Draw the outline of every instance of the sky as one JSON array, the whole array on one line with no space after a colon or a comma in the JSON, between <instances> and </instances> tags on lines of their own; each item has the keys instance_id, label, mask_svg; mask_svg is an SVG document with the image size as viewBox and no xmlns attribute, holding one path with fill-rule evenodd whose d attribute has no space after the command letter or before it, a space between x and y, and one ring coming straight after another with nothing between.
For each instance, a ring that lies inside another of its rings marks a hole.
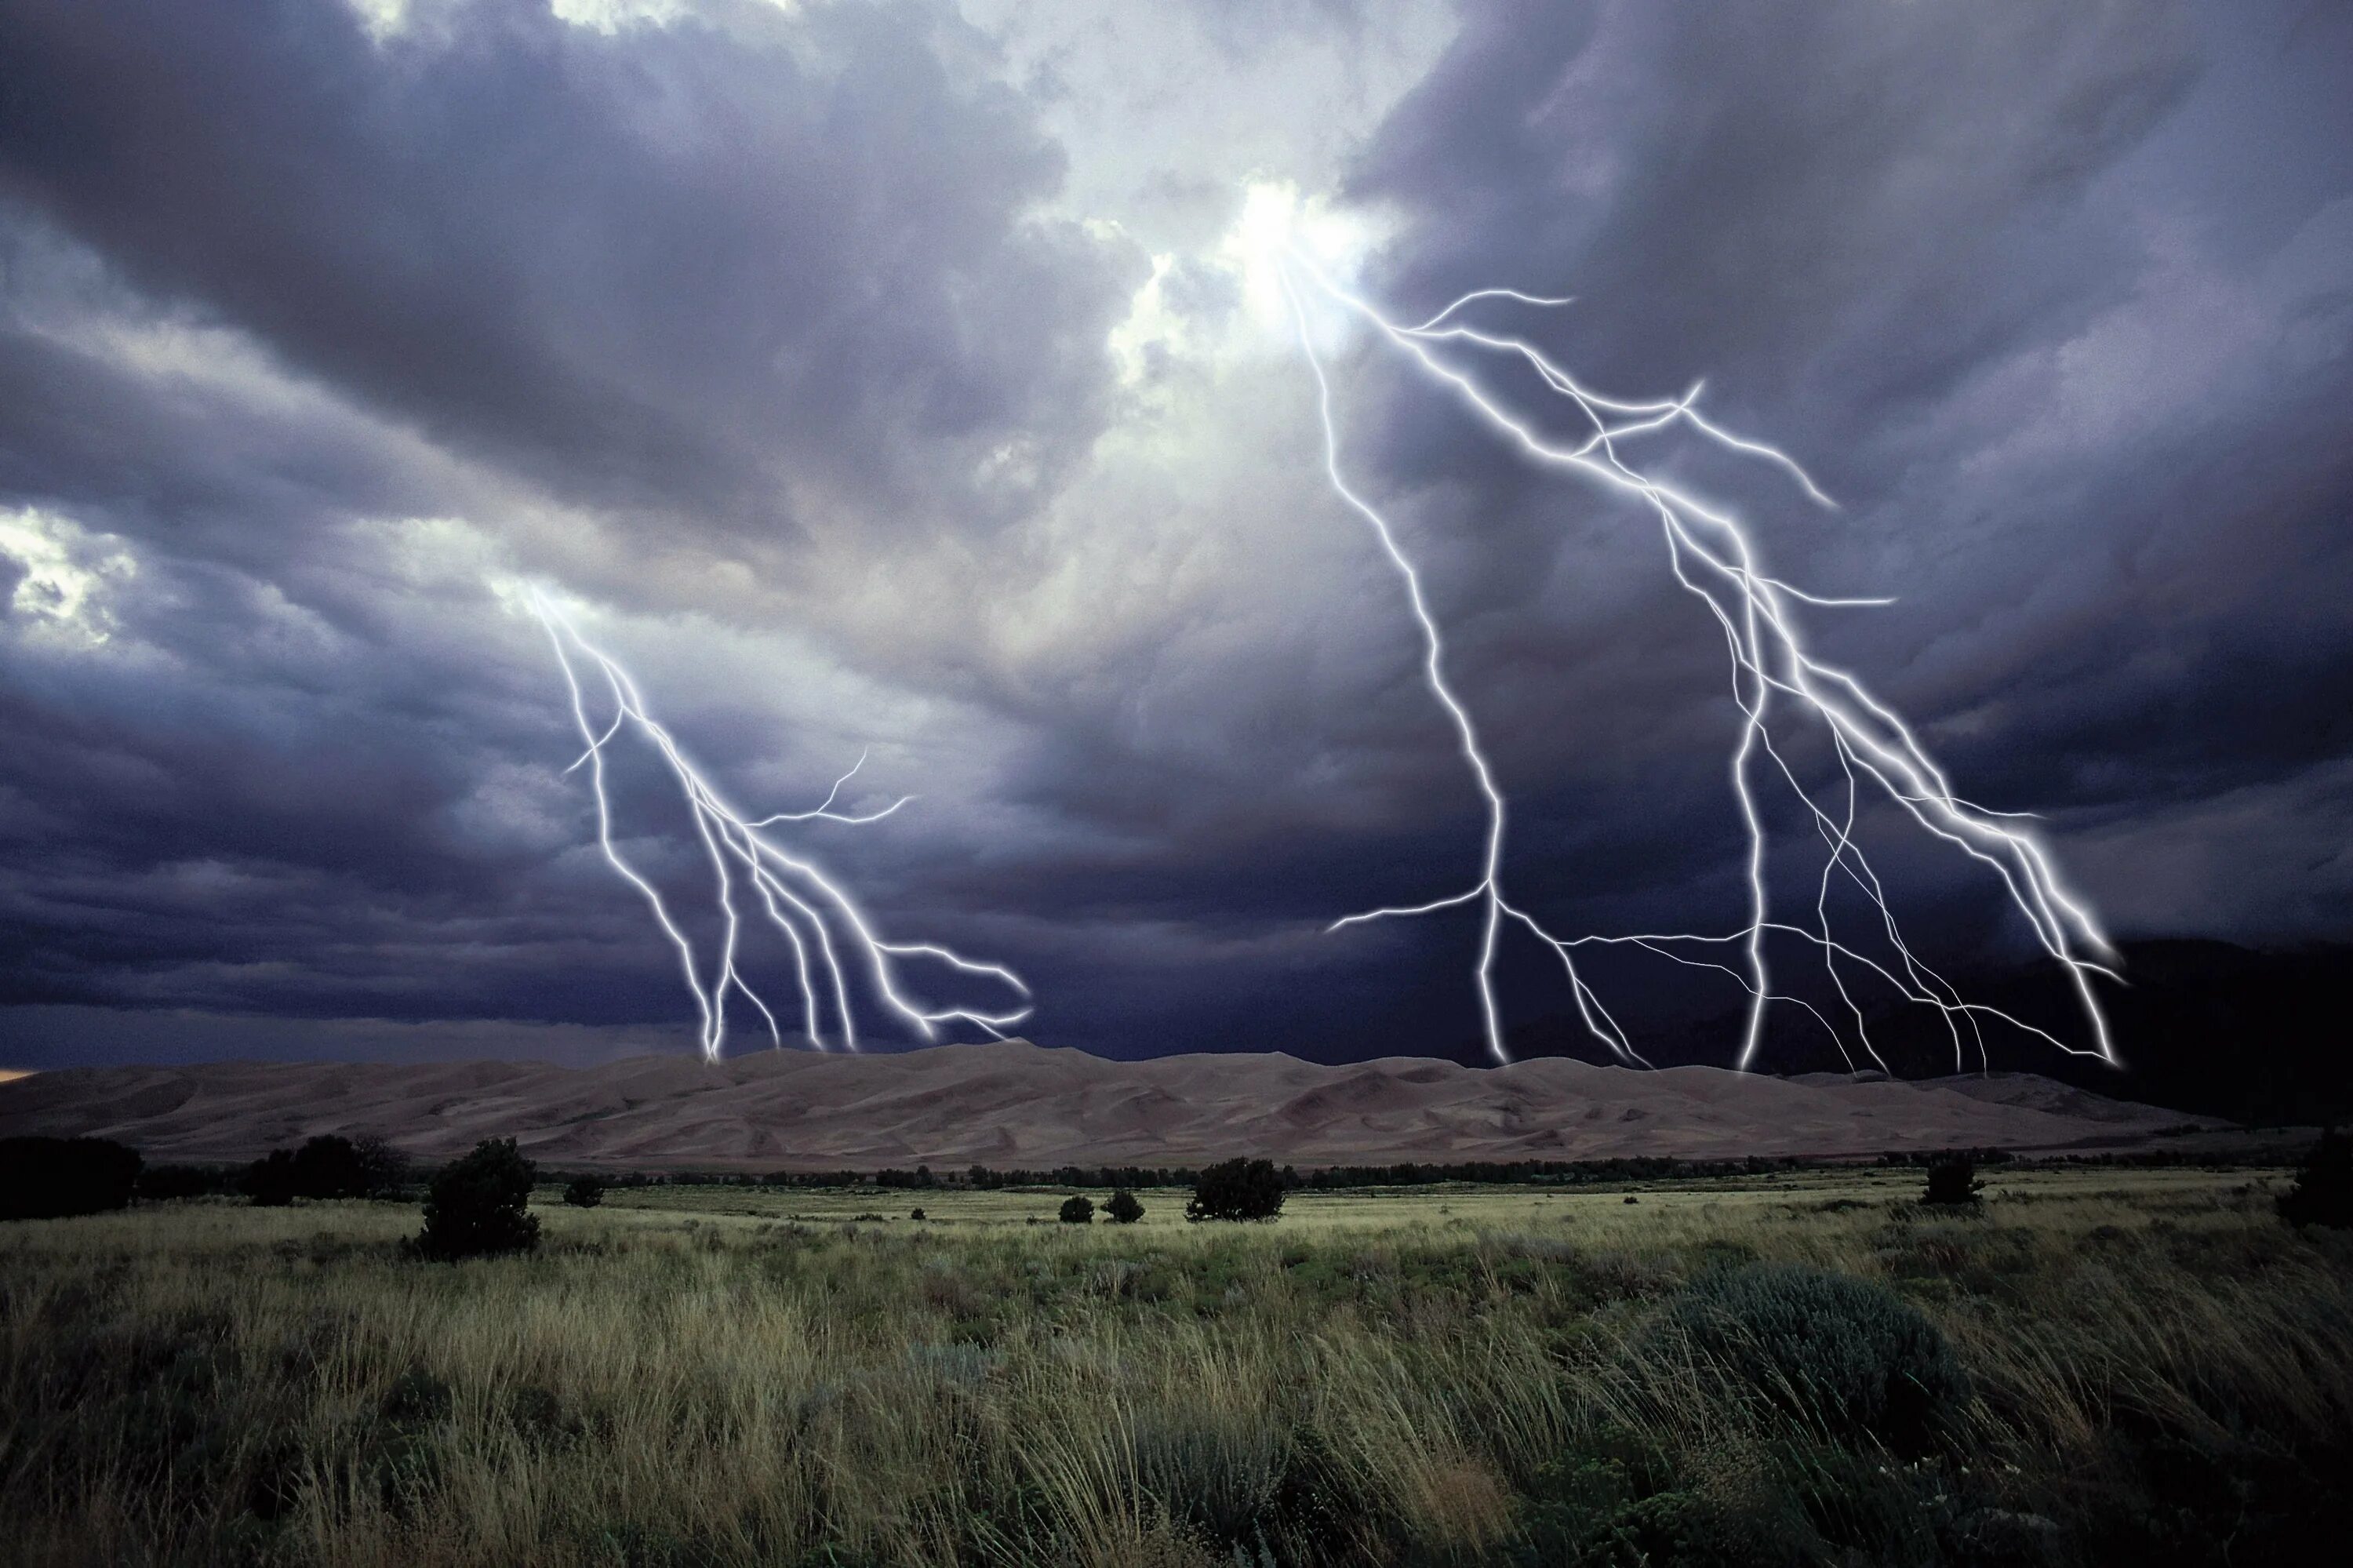
<instances>
[{"instance_id":1,"label":"sky","mask_svg":"<svg viewBox=\"0 0 2353 1568\"><path fill-rule=\"evenodd\" d=\"M1485 822L1392 565L1327 482L1314 380L1281 289L1281 237L1402 321L1488 286L1575 301L1474 307L1613 394L1675 397L1700 382L1710 418L1795 457L1839 506L1813 506L1779 471L1662 440L1661 469L1738 513L1777 577L1891 606L1808 610L1811 641L1907 718L1968 800L2021 813L2109 933L2291 945L2353 937L2353 12L2323 0L1623 0L778 4L766 0L0 0L0 1065L279 1056L597 1058L696 1047L695 1002L644 898L606 863L579 736L534 594L617 659L702 774L746 814L807 810L863 756L839 804L888 819L776 828L889 936L1012 966L1035 992L1029 1038L1116 1055L1269 1049L1323 1058L1455 1053L1478 1033L1471 912L1327 931L1339 915L1452 894L1475 879ZM1722 634L1673 578L1655 525L1620 493L1534 464L1326 300L1311 312L1349 479L1395 525L1512 808L1504 873L1515 898L1558 931L1727 930L1745 919L1746 843L1726 770L1740 728ZM2032 936L1989 869L1880 810L1862 827L1913 946L1964 977L2031 960ZM615 835L707 958L719 937L703 848L654 753L632 736L611 749ZM1745 998L1722 977L1624 956L1593 976L1637 1028L1718 1030ZM1504 952L1500 996L1515 1025L1571 1008L1557 965L1528 941ZM1808 906L1820 846L1778 808L1764 821L1779 908ZM997 1004L989 981L914 959L906 982L928 1002ZM772 998L793 996L788 949L755 936L742 964ZM765 1028L738 999L726 1048L765 1048ZM1533 384L1465 360L1518 408Z\"/></svg>"}]
</instances>

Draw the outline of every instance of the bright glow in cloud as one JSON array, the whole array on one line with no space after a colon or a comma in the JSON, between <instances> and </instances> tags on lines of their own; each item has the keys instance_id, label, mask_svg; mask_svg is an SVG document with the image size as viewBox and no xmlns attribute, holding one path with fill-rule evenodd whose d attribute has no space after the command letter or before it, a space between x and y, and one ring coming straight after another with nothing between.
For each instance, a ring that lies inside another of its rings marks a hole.
<instances>
[{"instance_id":1,"label":"bright glow in cloud","mask_svg":"<svg viewBox=\"0 0 2353 1568\"><path fill-rule=\"evenodd\" d=\"M1250 317L1266 332L1287 339L1296 328L1288 298L1284 270L1288 257L1302 257L1327 276L1344 284L1354 284L1364 260L1383 238L1380 227L1365 213L1334 207L1320 196L1303 196L1290 181L1254 180L1246 185L1241 213L1219 247L1219 259L1240 276Z\"/></svg>"},{"instance_id":2,"label":"bright glow in cloud","mask_svg":"<svg viewBox=\"0 0 2353 1568\"><path fill-rule=\"evenodd\" d=\"M0 552L21 574L10 597L10 609L72 638L95 645L108 641L111 623L99 593L107 580L130 577L137 568L131 555L90 534L66 519L35 510L0 511Z\"/></svg>"}]
</instances>

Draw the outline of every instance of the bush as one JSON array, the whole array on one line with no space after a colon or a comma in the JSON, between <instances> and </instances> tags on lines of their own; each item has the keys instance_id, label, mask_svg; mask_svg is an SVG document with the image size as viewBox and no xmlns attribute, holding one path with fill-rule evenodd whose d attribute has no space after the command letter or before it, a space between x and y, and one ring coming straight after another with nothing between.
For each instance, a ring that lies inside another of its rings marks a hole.
<instances>
[{"instance_id":1,"label":"bush","mask_svg":"<svg viewBox=\"0 0 2353 1568\"><path fill-rule=\"evenodd\" d=\"M913 1222L923 1222L926 1218L926 1213L924 1209L919 1206L911 1210L909 1218Z\"/></svg>"},{"instance_id":2,"label":"bush","mask_svg":"<svg viewBox=\"0 0 2353 1568\"><path fill-rule=\"evenodd\" d=\"M1187 1221L1264 1221L1278 1216L1285 1196L1281 1176L1270 1160L1236 1159L1210 1167L1201 1172L1186 1210Z\"/></svg>"},{"instance_id":3,"label":"bush","mask_svg":"<svg viewBox=\"0 0 2353 1568\"><path fill-rule=\"evenodd\" d=\"M2333 1228L2353 1228L2353 1140L2329 1128L2325 1133L2300 1171L2294 1187L2277 1200L2276 1208L2282 1218L2297 1226L2317 1224Z\"/></svg>"},{"instance_id":4,"label":"bush","mask_svg":"<svg viewBox=\"0 0 2353 1568\"><path fill-rule=\"evenodd\" d=\"M1105 1206L1105 1213L1114 1224L1130 1224L1141 1219L1145 1209L1131 1192L1124 1189L1117 1189Z\"/></svg>"},{"instance_id":5,"label":"bush","mask_svg":"<svg viewBox=\"0 0 2353 1568\"><path fill-rule=\"evenodd\" d=\"M1074 1195L1065 1201L1060 1208L1059 1218L1062 1224L1087 1224L1092 1223L1095 1207L1089 1199L1081 1195Z\"/></svg>"},{"instance_id":6,"label":"bush","mask_svg":"<svg viewBox=\"0 0 2353 1568\"><path fill-rule=\"evenodd\" d=\"M423 1207L425 1226L411 1246L421 1256L447 1259L531 1250L538 1244L540 1221L526 1211L536 1171L533 1163L521 1155L512 1139L483 1140L471 1152L442 1169L432 1178Z\"/></svg>"},{"instance_id":7,"label":"bush","mask_svg":"<svg viewBox=\"0 0 2353 1568\"><path fill-rule=\"evenodd\" d=\"M563 1201L568 1205L584 1209L596 1207L602 1202L607 1186L602 1178L591 1174L579 1176L568 1183L563 1195Z\"/></svg>"},{"instance_id":8,"label":"bush","mask_svg":"<svg viewBox=\"0 0 2353 1568\"><path fill-rule=\"evenodd\" d=\"M1968 1381L1942 1331L1909 1303L1882 1285L1793 1264L1756 1264L1704 1276L1672 1299L1664 1319L1699 1351L1789 1413L1816 1421L1834 1439L1867 1436L1908 1457L1927 1453L1969 1398Z\"/></svg>"},{"instance_id":9,"label":"bush","mask_svg":"<svg viewBox=\"0 0 2353 1568\"><path fill-rule=\"evenodd\" d=\"M1264 1540L1261 1532L1282 1507L1283 1485L1293 1455L1293 1437L1286 1423L1261 1419L1255 1412L1208 1407L1179 1399L1143 1404L1131 1415L1134 1474L1140 1491L1191 1532L1232 1552L1226 1563L1273 1563L1272 1554L1248 1552L1247 1543Z\"/></svg>"},{"instance_id":10,"label":"bush","mask_svg":"<svg viewBox=\"0 0 2353 1568\"><path fill-rule=\"evenodd\" d=\"M1976 1178L1974 1160L1967 1155L1956 1155L1930 1165L1926 1191L1921 1201L1924 1204L1957 1207L1977 1204L1983 1183Z\"/></svg>"},{"instance_id":11,"label":"bush","mask_svg":"<svg viewBox=\"0 0 2353 1568\"><path fill-rule=\"evenodd\" d=\"M0 1219L58 1217L123 1209L135 1192L142 1162L138 1151L108 1139L0 1138Z\"/></svg>"}]
</instances>

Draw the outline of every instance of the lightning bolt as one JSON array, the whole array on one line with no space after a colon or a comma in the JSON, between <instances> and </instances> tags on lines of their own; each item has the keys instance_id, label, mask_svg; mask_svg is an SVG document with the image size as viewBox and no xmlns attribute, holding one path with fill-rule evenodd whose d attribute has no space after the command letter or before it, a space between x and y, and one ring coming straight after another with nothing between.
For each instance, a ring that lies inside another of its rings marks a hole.
<instances>
[{"instance_id":1,"label":"lightning bolt","mask_svg":"<svg viewBox=\"0 0 2353 1568\"><path fill-rule=\"evenodd\" d=\"M1890 599L1820 598L1764 573L1755 545L1735 517L1641 470L1622 449L1636 439L1680 426L1723 450L1778 468L1817 505L1836 508L1799 463L1777 448L1725 431L1698 410L1699 385L1677 398L1628 401L1594 392L1526 339L1459 323L1458 313L1485 299L1547 308L1570 302L1503 288L1472 291L1416 326L1394 322L1289 246L1277 264L1284 298L1316 387L1327 476L1337 496L1368 525L1398 578L1422 638L1424 682L1448 717L1484 807L1486 830L1477 879L1466 889L1419 904L1380 907L1341 917L1328 930L1474 905L1482 916L1473 977L1490 1054L1507 1063L1493 971L1506 925L1520 927L1560 959L1585 1029L1623 1060L1642 1060L1577 968L1579 951L1626 945L1735 978L1749 996L1737 1065L1751 1066L1771 1002L1790 1001L1820 1022L1852 1067L1845 1034L1807 1001L1774 992L1765 954L1767 935L1791 936L1815 947L1863 1050L1884 1069L1848 979L1865 972L1941 1014L1961 1066L1966 1027L1985 1061L1982 1021L2010 1023L2065 1052L2117 1061L2091 980L2114 952L2090 912L2062 887L2050 855L2012 814L1989 810L1960 798L1908 725L1852 673L1818 660L1805 646L1798 609L1887 604ZM1448 679L1445 643L1415 566L1386 518L1345 481L1330 378L1314 344L1299 278L1374 332L1533 461L1567 470L1641 504L1658 523L1675 581L1704 605L1725 636L1741 723L1728 773L1746 833L1749 920L1731 932L1560 937L1507 897L1502 877L1508 809L1470 712ZM1922 829L1995 871L2046 953L2064 969L2094 1044L2085 1050L1999 1009L1968 1001L1905 944L1879 877L1853 837L1865 789L1884 797ZM1772 917L1766 876L1766 832L1755 787L1757 775L1779 777L1795 794L1826 847L1810 926ZM1570 444L1548 438L1438 352L1439 346L1518 361L1571 408L1588 434ZM1844 786L1828 810L1795 773L1768 725L1782 705L1826 728ZM1874 907L1891 963L1873 959L1832 932L1829 900L1841 878Z\"/></svg>"},{"instance_id":2,"label":"lightning bolt","mask_svg":"<svg viewBox=\"0 0 2353 1568\"><path fill-rule=\"evenodd\" d=\"M597 649L541 593L531 599L565 679L573 714L586 749L565 772L588 767L602 851L616 872L640 893L676 953L701 1019L700 1044L707 1060L719 1059L725 1037L729 997L738 993L759 1013L776 1046L784 1044L776 1012L736 964L744 912L738 906L739 882L757 896L758 914L786 938L794 959L805 1036L820 1050L830 1049L822 1029L814 948L846 1049L860 1048L847 963L860 963L882 1005L930 1041L945 1023L969 1022L997 1037L1029 1015L1029 988L1005 966L972 960L941 945L885 942L850 896L807 859L795 855L764 831L778 824L823 821L853 825L880 821L913 800L903 796L881 810L856 814L833 810L841 789L864 766L864 754L813 810L748 819L730 807L687 758L669 730L652 717L632 678L613 658ZM655 885L622 855L614 842L612 807L607 785L606 749L632 725L664 759L689 808L713 874L723 934L707 980L695 949ZM1023 1006L1010 1012L983 1012L961 1008L928 1009L908 998L895 960L921 957L1001 983L1023 999ZM595 670L610 698L614 716L602 729L594 725L575 655Z\"/></svg>"}]
</instances>

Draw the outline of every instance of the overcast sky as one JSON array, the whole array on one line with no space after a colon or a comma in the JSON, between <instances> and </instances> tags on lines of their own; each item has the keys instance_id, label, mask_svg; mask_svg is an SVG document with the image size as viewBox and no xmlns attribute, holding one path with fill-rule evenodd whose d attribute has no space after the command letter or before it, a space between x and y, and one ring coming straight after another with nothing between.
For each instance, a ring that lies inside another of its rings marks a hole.
<instances>
[{"instance_id":1,"label":"overcast sky","mask_svg":"<svg viewBox=\"0 0 2353 1568\"><path fill-rule=\"evenodd\" d=\"M1125 1055L1215 1047L1335 1055L1453 1051L1476 1032L1471 915L1325 934L1336 915L1457 892L1475 876L1482 823L1395 574L1325 482L1314 387L1248 215L1282 212L1335 273L1407 320L1484 285L1577 297L1559 311L1481 305L1609 392L1675 397L1704 377L1714 418L1795 455L1841 506L1816 509L1774 471L1662 456L1744 515L1776 576L1894 607L1814 611L1814 641L1908 716L1971 800L2024 812L2112 932L2286 943L2353 936L2353 10L2324 0L1758 0L1755 3L780 4L754 0L0 0L0 1065L248 1055L564 1055L693 1049L694 1005L644 900L606 864L561 673L527 605L536 588L622 662L690 756L747 811L805 810L863 752L849 806L918 798L883 822L780 827L897 941L941 941L1019 969L1038 996L1031 1038ZM1396 521L1514 807L1507 882L1560 930L1729 929L1744 918L1743 841L1725 768L1738 732L1722 635L1671 575L1656 526L1621 497L1528 464L1393 351L1334 314L1318 320L1351 478ZM1984 865L1883 822L1879 866L1920 948L1962 975L2018 960L2027 934ZM679 800L642 747L615 752L616 832L708 946L709 874ZM1742 998L1623 965L1602 975L1636 1020L1729 1012ZM1514 1022L1565 1011L1556 972L1515 951L1504 972ZM1809 904L1802 837L1777 820L1773 865ZM938 1001L997 998L920 963L910 982ZM746 969L789 997L789 953L754 943Z\"/></svg>"}]
</instances>

